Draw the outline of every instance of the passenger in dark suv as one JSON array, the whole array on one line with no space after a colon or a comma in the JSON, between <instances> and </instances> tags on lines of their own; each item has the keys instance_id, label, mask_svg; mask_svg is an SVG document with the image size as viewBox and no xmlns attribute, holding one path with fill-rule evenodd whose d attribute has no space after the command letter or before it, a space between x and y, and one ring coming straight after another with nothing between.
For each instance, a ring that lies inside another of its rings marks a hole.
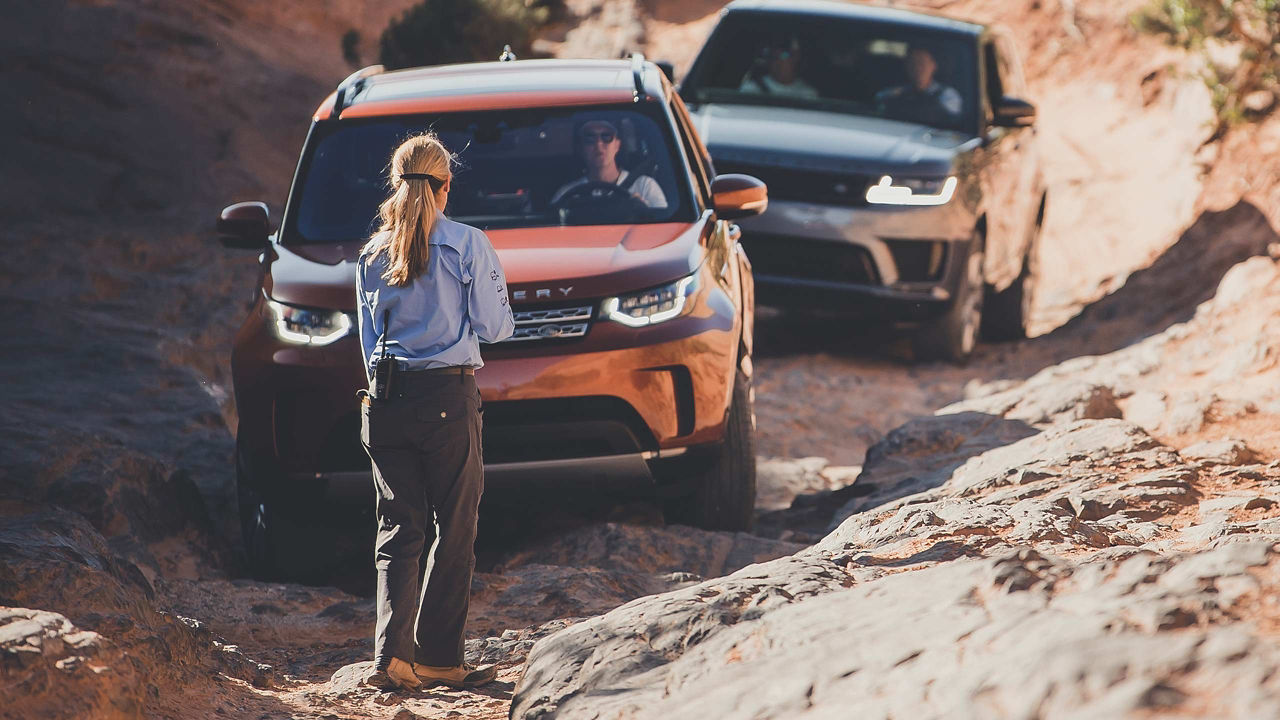
<instances>
[{"instance_id":1,"label":"passenger in dark suv","mask_svg":"<svg viewBox=\"0 0 1280 720\"><path fill-rule=\"evenodd\" d=\"M505 270L517 329L511 339L482 349L485 366L475 375L483 400L487 497L525 486L551 492L659 481L674 519L712 528L743 529L752 523L755 490L751 372L753 283L734 219L758 213L766 207L765 186L751 177L713 177L710 160L671 84L655 66L637 57L629 61L521 61L448 66L384 73L377 66L355 74L319 107L308 135L280 227L269 237L266 205L242 202L224 210L218 224L225 244L262 250L261 287L232 349L232 371L238 413L237 478L245 546L257 575L321 576L328 558L318 547L332 535L312 522L316 501L345 495L372 506L369 465L359 444L356 391L367 383L354 322L354 260L373 227L378 204L386 195L386 158L404 137L430 127L459 159L445 214L486 231ZM611 154L617 174L585 177L588 145Z\"/></svg>"},{"instance_id":2,"label":"passenger in dark suv","mask_svg":"<svg viewBox=\"0 0 1280 720\"><path fill-rule=\"evenodd\" d=\"M680 88L720 172L747 172L769 183L771 202L767 213L743 223L743 243L751 257L762 304L889 319L916 328L913 338L917 356L964 360L972 352L980 327L991 340L1024 337L1033 288L1035 247L1047 197L1035 149L1034 108L1024 100L1025 86L1010 38L998 29L914 12L825 0L739 0L729 4ZM782 45L801 61L794 71L813 93L773 92L753 80L769 62L757 49Z\"/></svg>"}]
</instances>

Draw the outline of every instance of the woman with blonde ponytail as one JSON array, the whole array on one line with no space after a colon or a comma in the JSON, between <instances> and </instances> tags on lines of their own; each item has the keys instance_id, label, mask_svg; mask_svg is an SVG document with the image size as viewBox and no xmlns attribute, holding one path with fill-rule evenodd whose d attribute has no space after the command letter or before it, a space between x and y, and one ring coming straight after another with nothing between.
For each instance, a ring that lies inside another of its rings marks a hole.
<instances>
[{"instance_id":1,"label":"woman with blonde ponytail","mask_svg":"<svg viewBox=\"0 0 1280 720\"><path fill-rule=\"evenodd\" d=\"M498 342L514 332L504 273L485 233L444 217L451 183L453 157L431 132L406 139L395 151L390 162L391 195L380 206L381 225L365 246L358 261L356 282L360 332L370 389L362 392L362 442L372 461L378 526L375 553L378 610L375 637L375 669L370 684L411 689L439 684L473 688L494 679L493 667L471 668L463 660L463 636L469 603L478 507L483 489L480 398L473 373L482 365L478 342ZM432 521L438 530L424 578L419 567ZM384 386L383 375L390 370L391 381Z\"/></svg>"}]
</instances>

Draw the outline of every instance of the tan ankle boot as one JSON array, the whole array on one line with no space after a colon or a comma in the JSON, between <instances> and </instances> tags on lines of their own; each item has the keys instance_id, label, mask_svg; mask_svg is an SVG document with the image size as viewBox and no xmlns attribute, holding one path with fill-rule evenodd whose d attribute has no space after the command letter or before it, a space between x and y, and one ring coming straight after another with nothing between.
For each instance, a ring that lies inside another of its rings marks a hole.
<instances>
[{"instance_id":1,"label":"tan ankle boot","mask_svg":"<svg viewBox=\"0 0 1280 720\"><path fill-rule=\"evenodd\" d=\"M393 689L418 690L423 685L414 672L414 666L407 662L398 658L392 658L387 668L371 675L365 683L383 689Z\"/></svg>"},{"instance_id":2,"label":"tan ankle boot","mask_svg":"<svg viewBox=\"0 0 1280 720\"><path fill-rule=\"evenodd\" d=\"M488 683L496 678L496 668L492 665L475 668L468 667L465 663L457 666L428 666L415 663L413 669L418 679L422 681L425 687L431 687L440 684L455 688L474 688Z\"/></svg>"}]
</instances>

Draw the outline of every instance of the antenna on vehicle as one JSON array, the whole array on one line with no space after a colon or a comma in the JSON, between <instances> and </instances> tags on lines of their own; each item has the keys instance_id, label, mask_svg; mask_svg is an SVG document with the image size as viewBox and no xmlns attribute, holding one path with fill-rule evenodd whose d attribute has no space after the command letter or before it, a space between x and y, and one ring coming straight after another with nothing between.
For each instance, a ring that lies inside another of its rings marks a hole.
<instances>
[{"instance_id":1,"label":"antenna on vehicle","mask_svg":"<svg viewBox=\"0 0 1280 720\"><path fill-rule=\"evenodd\" d=\"M334 104L329 119L337 119L346 107L348 101L360 92L369 77L382 73L385 69L383 65L379 64L366 67L351 74L338 85Z\"/></svg>"},{"instance_id":2,"label":"antenna on vehicle","mask_svg":"<svg viewBox=\"0 0 1280 720\"><path fill-rule=\"evenodd\" d=\"M631 67L634 84L633 102L638 102L648 98L644 85L643 75L645 59L642 53L638 52L631 53Z\"/></svg>"},{"instance_id":3,"label":"antenna on vehicle","mask_svg":"<svg viewBox=\"0 0 1280 720\"><path fill-rule=\"evenodd\" d=\"M516 55L509 44L504 45L503 50L498 59L501 62L510 62L518 59Z\"/></svg>"}]
</instances>

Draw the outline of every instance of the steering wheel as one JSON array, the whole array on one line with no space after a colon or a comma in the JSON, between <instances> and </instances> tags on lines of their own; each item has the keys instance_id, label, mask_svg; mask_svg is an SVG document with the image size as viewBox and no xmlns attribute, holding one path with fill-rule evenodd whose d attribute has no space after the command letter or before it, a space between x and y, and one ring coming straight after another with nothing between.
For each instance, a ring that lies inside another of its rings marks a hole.
<instances>
[{"instance_id":1,"label":"steering wheel","mask_svg":"<svg viewBox=\"0 0 1280 720\"><path fill-rule=\"evenodd\" d=\"M594 181L588 181L565 192L551 207L561 213L561 222L573 224L593 224L617 222L635 222L642 218L648 210L647 205L628 190L613 183Z\"/></svg>"},{"instance_id":2,"label":"steering wheel","mask_svg":"<svg viewBox=\"0 0 1280 720\"><path fill-rule=\"evenodd\" d=\"M552 206L559 208L574 209L590 205L630 202L636 199L628 191L613 183L598 181L589 181L583 184L578 185L565 192Z\"/></svg>"}]
</instances>

